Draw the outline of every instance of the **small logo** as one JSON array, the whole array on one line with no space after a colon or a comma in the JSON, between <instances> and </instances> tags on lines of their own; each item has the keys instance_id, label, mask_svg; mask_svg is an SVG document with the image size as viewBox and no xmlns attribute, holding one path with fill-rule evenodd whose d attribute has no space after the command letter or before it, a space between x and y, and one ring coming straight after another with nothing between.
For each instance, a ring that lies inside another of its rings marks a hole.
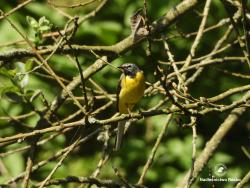
<instances>
[{"instance_id":1,"label":"small logo","mask_svg":"<svg viewBox=\"0 0 250 188\"><path fill-rule=\"evenodd\" d=\"M227 169L226 165L222 164L217 164L216 166L215 164L214 170L214 174L220 177L224 176L226 174L227 170Z\"/></svg>"}]
</instances>

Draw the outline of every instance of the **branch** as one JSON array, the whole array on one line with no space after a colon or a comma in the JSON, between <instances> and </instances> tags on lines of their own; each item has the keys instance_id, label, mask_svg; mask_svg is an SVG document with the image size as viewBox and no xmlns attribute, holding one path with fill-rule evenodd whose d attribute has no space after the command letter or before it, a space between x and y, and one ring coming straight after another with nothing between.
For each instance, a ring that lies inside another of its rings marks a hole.
<instances>
[{"instance_id":1,"label":"branch","mask_svg":"<svg viewBox=\"0 0 250 188\"><path fill-rule=\"evenodd\" d=\"M111 57L114 56L116 57L118 55L126 52L130 49L138 42L145 38L146 36L141 38L141 40L134 42L133 37L132 35L129 36L116 44L109 46L98 46L76 45L72 45L72 49L67 46L61 47L63 48L58 49L56 53L63 54L83 53L87 53L91 50L100 55L106 55ZM174 8L170 9L166 14L166 15L157 20L150 26L151 32L151 34L155 34L163 31L175 21L185 13L193 8L198 2L197 0L185 0L180 3ZM29 49L20 49L16 50L13 50L9 52L1 53L0 56L0 61L10 62L12 60L16 58L21 59L19 58L30 57L35 57L36 55L34 52ZM37 52L41 55L46 55L52 52L54 47L55 46L44 46L42 50L37 50Z\"/></svg>"},{"instance_id":2,"label":"branch","mask_svg":"<svg viewBox=\"0 0 250 188\"><path fill-rule=\"evenodd\" d=\"M107 187L111 188L122 187L123 185L123 184L116 182L112 180L103 180L98 178L88 177L83 177L69 176L64 179L53 179L48 181L45 186L56 185L64 185L70 183L76 183L85 184L96 185L98 187ZM145 186L137 185L131 185L131 187L140 188L145 188Z\"/></svg>"},{"instance_id":3,"label":"branch","mask_svg":"<svg viewBox=\"0 0 250 188\"><path fill-rule=\"evenodd\" d=\"M250 170L242 179L236 186L236 188L241 188L245 185L250 181Z\"/></svg>"},{"instance_id":4,"label":"branch","mask_svg":"<svg viewBox=\"0 0 250 188\"><path fill-rule=\"evenodd\" d=\"M178 186L178 188L184 188L188 187L193 183L209 160L211 156L212 156L224 137L225 137L228 132L235 124L238 119L243 113L246 109L247 108L244 107L240 108L236 108L231 111L231 112L220 126L216 132L212 137L207 143L204 149L196 161L194 165L194 167L192 179L189 179L190 173L190 171L187 172L184 178Z\"/></svg>"}]
</instances>

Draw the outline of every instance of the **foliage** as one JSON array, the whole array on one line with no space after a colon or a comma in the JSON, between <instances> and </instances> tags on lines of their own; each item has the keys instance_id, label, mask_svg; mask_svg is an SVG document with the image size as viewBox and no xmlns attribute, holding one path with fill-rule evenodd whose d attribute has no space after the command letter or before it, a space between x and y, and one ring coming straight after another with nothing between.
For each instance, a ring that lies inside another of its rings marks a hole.
<instances>
[{"instance_id":1,"label":"foliage","mask_svg":"<svg viewBox=\"0 0 250 188\"><path fill-rule=\"evenodd\" d=\"M183 16L178 17L173 24L169 26L159 33L153 34L152 38L139 41L121 54L113 53L102 53L97 50L78 51L74 45L86 45L100 47L114 45L130 35L130 18L138 9L143 7L143 1L128 1L121 0L107 1L99 11L98 8L103 1L91 1L85 5L86 1L33 1L25 5L23 1L6 1L1 3L1 10L8 13L21 3L23 6L6 17L1 16L0 23L0 93L0 185L4 184L21 173L27 171L27 159L30 155L30 149L25 149L12 153L8 153L25 147L32 146L32 137L14 139L4 143L1 139L27 133L46 127L37 128L37 124L46 117L48 110L61 95L63 89L58 79L66 86L79 74L78 60L81 68L85 71L94 64L97 59L103 56L108 55L108 62L115 66L128 62L134 62L143 69L149 86L160 80L156 64L160 67L166 77L175 72L164 46L166 41L178 68L182 68L183 63L189 55L199 27L201 23L205 2L201 1ZM105 67L95 72L86 80L71 91L79 103L86 109L86 99L83 94L84 83L86 88L90 111L93 112L109 102L113 103L89 119L91 125L81 123L71 129L59 129L60 123L68 125L82 120L83 116L72 96L68 97L50 117L50 127L59 126L55 130L41 134L39 140L46 140L35 148L34 165L53 156L59 151L74 144L79 135L83 138L99 128L110 128L108 138L105 139L105 130L76 147L66 157L50 179L60 178L64 179L69 176L90 177L97 168L98 163L106 155L110 155L97 177L102 180L109 179L122 184L121 178L115 172L116 167L120 175L131 184L137 183L143 171L144 166L150 155L151 151L167 120L167 114L149 116L133 122L126 133L121 150L115 153L112 149L114 142L114 132L117 122L110 123L108 127L94 122L111 118L116 112L115 95L120 72L105 62ZM206 100L234 88L249 85L249 67L239 44L237 31L232 30L220 48L232 45L225 50L217 51L211 58L215 63L205 66L200 75L192 82L188 86L186 97L193 103L200 103L198 107L190 110L200 112L211 107L212 111L198 117L195 122L197 129L196 150L196 158L202 152L207 142L213 135L232 109L222 110L228 105L241 99L249 89L239 91L208 104ZM192 165L192 149L193 135L190 116L181 109L180 113L175 111L158 148L152 164L146 173L144 185L150 187L172 188L178 185ZM228 133L201 172L192 187L234 187L237 182L203 182L199 178L209 178L216 176L215 171L216 165L221 164L226 166L227 170L223 178L235 178L242 179L249 170L249 150L250 122L248 109L238 120ZM223 1L215 0L211 4L207 22L205 28L211 29L203 33L191 65L200 63L214 48L216 44L225 34L231 23ZM160 107L156 106L167 97L163 86L159 86L147 92L134 111L145 111L155 107L159 110L170 109L173 103L169 98ZM147 16L150 24L157 20L174 6L178 5L182 1L147 1ZM43 181L60 161L60 157L47 162L30 176L30 185L35 186ZM166 86L177 101L183 105L187 104L188 100L179 97L171 85L181 84L176 76L167 79ZM20 56L22 50L32 51L28 41L32 43L34 49L47 61L57 78L49 70L45 63L35 55ZM244 38L242 15L237 20L236 26L240 36ZM187 81L201 67L197 66L186 73ZM249 108L249 98L244 102L233 108L241 106ZM27 39L22 37L7 20L9 19ZM237 4L229 7L233 9L231 17L238 11ZM16 56L3 58L7 53L11 55L16 50L20 50ZM57 49L54 53L41 54L46 49ZM76 187L79 183L72 183L67 185L58 185L62 187ZM21 179L12 185L18 187L25 181ZM148 55L148 39L151 44L151 57ZM80 112L71 119L67 120L73 113ZM185 90L178 88L181 95ZM96 139L101 136L105 142ZM223 19L223 24L216 26ZM80 21L77 25L75 20Z\"/></svg>"}]
</instances>

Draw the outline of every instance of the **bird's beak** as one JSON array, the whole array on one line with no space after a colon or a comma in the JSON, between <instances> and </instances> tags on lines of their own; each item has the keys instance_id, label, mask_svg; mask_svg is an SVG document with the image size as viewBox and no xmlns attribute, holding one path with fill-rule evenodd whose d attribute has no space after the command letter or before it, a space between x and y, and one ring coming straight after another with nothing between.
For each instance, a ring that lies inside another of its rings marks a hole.
<instances>
[{"instance_id":1,"label":"bird's beak","mask_svg":"<svg viewBox=\"0 0 250 188\"><path fill-rule=\"evenodd\" d=\"M120 66L118 67L116 68L118 68L123 72L124 71L124 67Z\"/></svg>"}]
</instances>

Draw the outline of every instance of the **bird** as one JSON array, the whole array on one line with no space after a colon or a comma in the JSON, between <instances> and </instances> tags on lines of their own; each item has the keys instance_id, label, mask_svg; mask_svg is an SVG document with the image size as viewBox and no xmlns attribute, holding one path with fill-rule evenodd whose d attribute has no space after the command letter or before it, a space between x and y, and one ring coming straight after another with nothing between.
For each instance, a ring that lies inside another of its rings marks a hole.
<instances>
[{"instance_id":1,"label":"bird","mask_svg":"<svg viewBox=\"0 0 250 188\"><path fill-rule=\"evenodd\" d=\"M122 66L118 67L122 72L117 88L117 95L116 93L117 101L117 111L121 114L129 114L133 109L136 103L143 97L145 88L145 79L143 71L136 65L132 63L124 63L126 64L122 64ZM126 120L124 120L119 122L118 121L117 138L116 136L115 151L116 151L120 149L125 128Z\"/></svg>"}]
</instances>

